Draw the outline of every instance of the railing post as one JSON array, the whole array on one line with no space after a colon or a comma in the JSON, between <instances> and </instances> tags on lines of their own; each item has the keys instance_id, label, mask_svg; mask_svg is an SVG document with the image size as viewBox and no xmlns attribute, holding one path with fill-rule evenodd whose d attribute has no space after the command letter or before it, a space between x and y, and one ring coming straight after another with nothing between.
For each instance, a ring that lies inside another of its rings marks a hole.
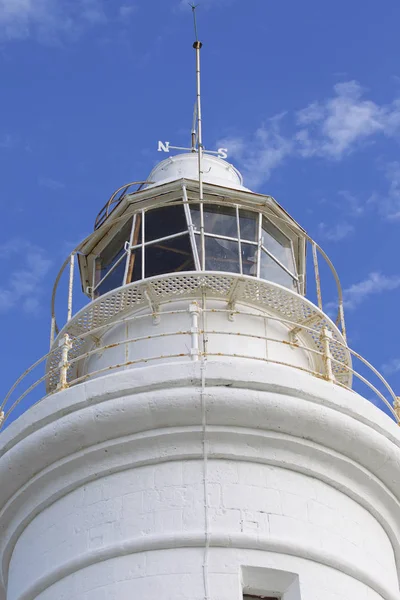
<instances>
[{"instance_id":1,"label":"railing post","mask_svg":"<svg viewBox=\"0 0 400 600\"><path fill-rule=\"evenodd\" d=\"M1 428L4 422L5 418L5 414L3 410L1 410L0 413L0 428Z\"/></svg>"},{"instance_id":2,"label":"railing post","mask_svg":"<svg viewBox=\"0 0 400 600\"><path fill-rule=\"evenodd\" d=\"M325 378L329 381L334 381L334 377L332 367L332 356L330 347L330 343L332 339L332 333L327 327L323 327L321 331L320 340L321 340L323 356L324 368L325 373L324 374Z\"/></svg>"},{"instance_id":3,"label":"railing post","mask_svg":"<svg viewBox=\"0 0 400 600\"><path fill-rule=\"evenodd\" d=\"M397 423L400 427L400 396L397 396L393 407L397 418Z\"/></svg>"},{"instance_id":4,"label":"railing post","mask_svg":"<svg viewBox=\"0 0 400 600\"><path fill-rule=\"evenodd\" d=\"M60 369L59 382L57 386L57 391L65 389L69 387L68 385L67 374L69 365L68 358L68 353L72 346L72 343L69 335L67 333L63 335L63 340L61 344L62 351L61 354L61 360L59 364Z\"/></svg>"},{"instance_id":5,"label":"railing post","mask_svg":"<svg viewBox=\"0 0 400 600\"><path fill-rule=\"evenodd\" d=\"M191 346L190 353L192 361L197 361L199 357L199 335L198 320L200 312L199 306L197 302L192 302L189 306L189 312L191 316Z\"/></svg>"},{"instance_id":6,"label":"railing post","mask_svg":"<svg viewBox=\"0 0 400 600\"><path fill-rule=\"evenodd\" d=\"M67 323L72 317L72 309L73 293L74 273L75 259L75 255L73 252L70 256L70 263L69 280L68 291L67 314Z\"/></svg>"},{"instance_id":7,"label":"railing post","mask_svg":"<svg viewBox=\"0 0 400 600\"><path fill-rule=\"evenodd\" d=\"M55 334L55 317L56 316L52 315L51 320L50 340L50 350L51 352L52 348L54 342Z\"/></svg>"},{"instance_id":8,"label":"railing post","mask_svg":"<svg viewBox=\"0 0 400 600\"><path fill-rule=\"evenodd\" d=\"M321 289L320 276L318 262L317 248L315 242L312 242L312 251L314 268L316 284L317 298L318 306L320 310L323 310L322 299Z\"/></svg>"}]
</instances>

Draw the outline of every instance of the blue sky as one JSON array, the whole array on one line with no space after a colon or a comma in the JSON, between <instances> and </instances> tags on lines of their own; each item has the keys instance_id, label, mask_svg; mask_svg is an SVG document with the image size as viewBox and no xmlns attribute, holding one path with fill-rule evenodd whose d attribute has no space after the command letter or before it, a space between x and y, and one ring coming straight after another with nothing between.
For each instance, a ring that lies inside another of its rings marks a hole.
<instances>
[{"instance_id":1,"label":"blue sky","mask_svg":"<svg viewBox=\"0 0 400 600\"><path fill-rule=\"evenodd\" d=\"M199 0L198 25L202 42L204 143L210 149L226 144L230 151L229 159L242 170L247 186L273 196L323 246L338 270L345 293L350 344L382 371L400 394L399 301L400 292L399 241L400 215L400 39L398 35L400 4L395 0L380 3L370 0L325 2L311 0L305 2L256 0ZM127 181L145 179L158 159L157 140L167 140L177 145L188 145L194 98L194 69L193 32L189 5L178 0L0 0L0 76L2 83L0 122L0 197L1 209L0 270L0 313L3 341L2 395L25 368L48 350L50 292L55 275L68 252L91 231L97 213L114 190Z\"/></svg>"}]
</instances>

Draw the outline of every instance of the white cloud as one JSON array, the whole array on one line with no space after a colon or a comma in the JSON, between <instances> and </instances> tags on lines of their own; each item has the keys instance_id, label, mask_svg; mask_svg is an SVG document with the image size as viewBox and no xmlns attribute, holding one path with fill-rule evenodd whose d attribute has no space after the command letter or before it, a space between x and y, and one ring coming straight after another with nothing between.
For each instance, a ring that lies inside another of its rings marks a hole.
<instances>
[{"instance_id":1,"label":"white cloud","mask_svg":"<svg viewBox=\"0 0 400 600\"><path fill-rule=\"evenodd\" d=\"M393 359L387 363L382 365L381 370L387 375L391 375L395 373L400 371L400 358L395 358L397 359Z\"/></svg>"},{"instance_id":2,"label":"white cloud","mask_svg":"<svg viewBox=\"0 0 400 600\"><path fill-rule=\"evenodd\" d=\"M256 188L270 177L272 170L281 165L288 156L292 153L293 147L293 142L280 133L280 122L284 115L278 115L257 129L252 139L247 141L243 138L237 137L229 137L219 141L217 146L228 148L229 158L236 158L242 167L246 185Z\"/></svg>"},{"instance_id":3,"label":"white cloud","mask_svg":"<svg viewBox=\"0 0 400 600\"><path fill-rule=\"evenodd\" d=\"M346 222L338 223L332 226L328 226L322 222L318 226L318 232L320 237L330 241L340 241L344 239L353 233L355 229L354 226Z\"/></svg>"},{"instance_id":4,"label":"white cloud","mask_svg":"<svg viewBox=\"0 0 400 600\"><path fill-rule=\"evenodd\" d=\"M358 142L369 137L375 133L384 131L387 123L388 109L380 106L372 101L362 99L363 90L357 82L351 81L334 85L334 96L321 103L314 102L297 113L297 123L303 128L299 131L306 141L305 146L299 138L300 152L322 156L338 159L352 150Z\"/></svg>"},{"instance_id":5,"label":"white cloud","mask_svg":"<svg viewBox=\"0 0 400 600\"><path fill-rule=\"evenodd\" d=\"M65 188L65 184L57 180L50 178L44 178L42 177L38 179L38 184L42 187L43 187L56 191Z\"/></svg>"},{"instance_id":6,"label":"white cloud","mask_svg":"<svg viewBox=\"0 0 400 600\"><path fill-rule=\"evenodd\" d=\"M46 257L45 251L41 248L30 243L24 240L14 239L0 245L0 259L3 266L6 266L8 274L8 281L3 275L2 279L4 283L0 288L0 312L6 312L17 306L21 306L26 313L36 312L39 305L39 301L41 293L42 283L51 266L52 261Z\"/></svg>"},{"instance_id":7,"label":"white cloud","mask_svg":"<svg viewBox=\"0 0 400 600\"><path fill-rule=\"evenodd\" d=\"M352 217L359 217L364 214L365 210L365 206L367 203L367 199L363 204L359 198L347 190L340 190L338 193L339 197L342 199L340 203L340 208L343 212L344 209L348 215ZM345 205L343 207L343 200Z\"/></svg>"},{"instance_id":8,"label":"white cloud","mask_svg":"<svg viewBox=\"0 0 400 600\"><path fill-rule=\"evenodd\" d=\"M11 134L5 134L1 136L0 137L0 148L3 149L7 150L14 149L18 146L19 142L19 140L18 136Z\"/></svg>"},{"instance_id":9,"label":"white cloud","mask_svg":"<svg viewBox=\"0 0 400 600\"><path fill-rule=\"evenodd\" d=\"M386 194L379 195L375 192L369 201L374 204L382 216L390 220L400 220L400 162L396 161L387 164L384 170L386 179L389 183L389 188Z\"/></svg>"},{"instance_id":10,"label":"white cloud","mask_svg":"<svg viewBox=\"0 0 400 600\"><path fill-rule=\"evenodd\" d=\"M20 40L32 37L48 42L53 42L64 36L75 36L88 26L96 25L105 21L106 16L102 0L0 0L0 39L7 40Z\"/></svg>"},{"instance_id":11,"label":"white cloud","mask_svg":"<svg viewBox=\"0 0 400 600\"><path fill-rule=\"evenodd\" d=\"M268 180L272 170L281 165L288 156L306 159L317 157L329 160L340 160L364 144L373 142L378 135L393 137L400 133L400 100L396 100L389 104L380 105L373 101L364 98L365 91L355 80L334 85L333 95L319 102L315 101L295 113L295 128L291 135L283 135L281 131L291 115L283 114L273 118L256 130L253 135L229 137L222 141L229 149L230 153L253 178L249 184L258 185ZM398 191L396 181L391 195L395 198ZM361 213L362 209L353 202L351 208Z\"/></svg>"},{"instance_id":12,"label":"white cloud","mask_svg":"<svg viewBox=\"0 0 400 600\"><path fill-rule=\"evenodd\" d=\"M344 304L347 309L354 309L370 296L382 293L386 291L391 291L400 287L400 276L387 276L377 272L371 272L366 279L352 285L343 291L344 300Z\"/></svg>"},{"instance_id":13,"label":"white cloud","mask_svg":"<svg viewBox=\"0 0 400 600\"><path fill-rule=\"evenodd\" d=\"M129 20L132 16L137 10L137 6L136 6L132 4L125 4L119 7L119 16L121 20Z\"/></svg>"}]
</instances>

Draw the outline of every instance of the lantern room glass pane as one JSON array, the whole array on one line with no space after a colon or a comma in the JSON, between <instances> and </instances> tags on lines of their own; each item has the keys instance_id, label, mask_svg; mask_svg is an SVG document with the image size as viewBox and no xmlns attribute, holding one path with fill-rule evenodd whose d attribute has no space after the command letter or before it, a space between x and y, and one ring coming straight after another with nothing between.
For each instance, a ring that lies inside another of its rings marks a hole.
<instances>
[{"instance_id":1,"label":"lantern room glass pane","mask_svg":"<svg viewBox=\"0 0 400 600\"><path fill-rule=\"evenodd\" d=\"M186 220L183 205L168 205L148 211L145 214L145 241L147 242L188 230L188 226Z\"/></svg>"},{"instance_id":2,"label":"lantern room glass pane","mask_svg":"<svg viewBox=\"0 0 400 600\"><path fill-rule=\"evenodd\" d=\"M131 246L135 246L142 243L142 215L141 213L137 213L133 221L133 229L131 239Z\"/></svg>"},{"instance_id":3,"label":"lantern room glass pane","mask_svg":"<svg viewBox=\"0 0 400 600\"><path fill-rule=\"evenodd\" d=\"M253 241L257 241L257 237L258 225L259 214L257 213L240 209L239 212L240 232L240 236L241 240Z\"/></svg>"},{"instance_id":4,"label":"lantern room glass pane","mask_svg":"<svg viewBox=\"0 0 400 600\"><path fill-rule=\"evenodd\" d=\"M263 244L269 251L276 258L288 269L294 274L296 274L296 272L290 239L285 236L278 228L269 221L263 217L262 226L262 230Z\"/></svg>"},{"instance_id":5,"label":"lantern room glass pane","mask_svg":"<svg viewBox=\"0 0 400 600\"><path fill-rule=\"evenodd\" d=\"M194 270L194 261L193 254L190 242L189 233L172 239L153 243L145 247L145 276L146 278L166 273L186 271Z\"/></svg>"},{"instance_id":6,"label":"lantern room glass pane","mask_svg":"<svg viewBox=\"0 0 400 600\"><path fill-rule=\"evenodd\" d=\"M276 283L288 288L297 290L297 284L293 277L288 273L262 249L261 252L260 278Z\"/></svg>"},{"instance_id":7,"label":"lantern room glass pane","mask_svg":"<svg viewBox=\"0 0 400 600\"><path fill-rule=\"evenodd\" d=\"M96 261L96 286L104 277L104 281L96 288L96 295L101 295L122 285L124 277L126 261L126 253L124 247L126 242L130 240L132 221L131 219L123 225L118 233L116 233L111 241L101 252Z\"/></svg>"},{"instance_id":8,"label":"lantern room glass pane","mask_svg":"<svg viewBox=\"0 0 400 600\"><path fill-rule=\"evenodd\" d=\"M213 271L222 271L238 273L240 272L239 261L239 251L238 242L205 236L205 269ZM196 239L200 253L200 236L196 234Z\"/></svg>"},{"instance_id":9,"label":"lantern room glass pane","mask_svg":"<svg viewBox=\"0 0 400 600\"><path fill-rule=\"evenodd\" d=\"M242 265L243 274L253 276L257 276L257 270L258 248L256 245L247 244L241 241Z\"/></svg>"},{"instance_id":10,"label":"lantern room glass pane","mask_svg":"<svg viewBox=\"0 0 400 600\"><path fill-rule=\"evenodd\" d=\"M114 268L110 269L107 273L105 278L96 289L96 295L102 295L114 289L123 285L123 281L124 277L126 262L126 254L124 258L125 251L123 249L119 254L120 261L116 265L117 259L113 262Z\"/></svg>"},{"instance_id":11,"label":"lantern room glass pane","mask_svg":"<svg viewBox=\"0 0 400 600\"><path fill-rule=\"evenodd\" d=\"M135 250L131 251L128 261L127 275L126 282L127 284L142 279L142 248L138 248Z\"/></svg>"},{"instance_id":12,"label":"lantern room glass pane","mask_svg":"<svg viewBox=\"0 0 400 600\"><path fill-rule=\"evenodd\" d=\"M236 212L235 208L223 206L215 204L204 204L204 229L206 233L211 233L217 235L221 235L229 237L238 238ZM192 215L193 224L196 231L200 231L200 205L195 204L190 206Z\"/></svg>"}]
</instances>

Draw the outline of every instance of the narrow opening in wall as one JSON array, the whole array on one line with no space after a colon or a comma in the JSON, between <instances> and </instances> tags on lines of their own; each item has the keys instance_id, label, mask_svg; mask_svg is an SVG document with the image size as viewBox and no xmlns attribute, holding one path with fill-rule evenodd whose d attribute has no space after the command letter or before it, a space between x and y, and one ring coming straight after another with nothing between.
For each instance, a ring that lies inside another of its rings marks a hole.
<instances>
[{"instance_id":1,"label":"narrow opening in wall","mask_svg":"<svg viewBox=\"0 0 400 600\"><path fill-rule=\"evenodd\" d=\"M241 576L243 600L301 600L301 595L298 574L275 569L261 567L241 566Z\"/></svg>"},{"instance_id":2,"label":"narrow opening in wall","mask_svg":"<svg viewBox=\"0 0 400 600\"><path fill-rule=\"evenodd\" d=\"M243 596L243 600L267 600L280 600L281 597L273 596L259 596L246 594L246 595Z\"/></svg>"}]
</instances>

